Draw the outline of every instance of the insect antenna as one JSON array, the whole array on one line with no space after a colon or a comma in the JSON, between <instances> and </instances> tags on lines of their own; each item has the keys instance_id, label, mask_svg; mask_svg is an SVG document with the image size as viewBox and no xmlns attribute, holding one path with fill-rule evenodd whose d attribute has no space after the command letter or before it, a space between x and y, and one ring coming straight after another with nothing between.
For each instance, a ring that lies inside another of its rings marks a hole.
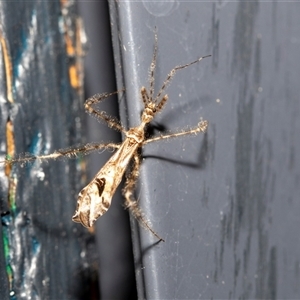
<instances>
[{"instance_id":1,"label":"insect antenna","mask_svg":"<svg viewBox=\"0 0 300 300\"><path fill-rule=\"evenodd\" d=\"M158 45L158 41L156 29L155 27L155 40L153 56L152 61L150 65L150 70L149 79L150 87L149 91L150 95L149 96L151 97L148 97L149 101L153 101L154 89L155 80L155 76L154 75L156 67L157 53Z\"/></svg>"},{"instance_id":2,"label":"insect antenna","mask_svg":"<svg viewBox=\"0 0 300 300\"><path fill-rule=\"evenodd\" d=\"M207 55L202 57L190 63L183 65L176 66L176 67L171 70L167 76L165 81L164 82L157 95L154 101L156 102L159 99L166 88L167 86L171 81L177 72L177 71L188 67L194 64L199 62L203 59L211 56L212 55Z\"/></svg>"}]
</instances>

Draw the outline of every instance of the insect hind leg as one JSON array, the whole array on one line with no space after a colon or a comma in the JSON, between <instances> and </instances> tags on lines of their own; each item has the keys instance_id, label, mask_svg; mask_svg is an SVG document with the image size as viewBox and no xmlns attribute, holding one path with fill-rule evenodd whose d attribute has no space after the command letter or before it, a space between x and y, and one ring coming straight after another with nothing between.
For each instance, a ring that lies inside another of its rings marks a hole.
<instances>
[{"instance_id":1,"label":"insect hind leg","mask_svg":"<svg viewBox=\"0 0 300 300\"><path fill-rule=\"evenodd\" d=\"M144 215L138 204L138 202L134 197L133 193L139 173L139 169L141 162L140 158L137 152L133 155L134 161L133 166L131 172L128 172L124 188L123 188L122 192L125 199L125 208L129 209L132 214L137 220L145 229L150 231L155 237L159 239L159 241L164 241L164 239L159 236L151 227Z\"/></svg>"},{"instance_id":2,"label":"insect hind leg","mask_svg":"<svg viewBox=\"0 0 300 300\"><path fill-rule=\"evenodd\" d=\"M5 160L0 161L0 164L3 163L6 165L10 164L19 163L28 163L32 162L36 160L42 160L40 161L51 159L57 159L61 157L70 157L68 158L76 157L81 154L86 155L94 151L105 149L117 149L121 146L119 144L111 143L106 143L104 144L87 144L79 147L71 148L61 149L49 154L41 155L34 155L25 153L25 154L20 157L14 158L7 157Z\"/></svg>"}]
</instances>

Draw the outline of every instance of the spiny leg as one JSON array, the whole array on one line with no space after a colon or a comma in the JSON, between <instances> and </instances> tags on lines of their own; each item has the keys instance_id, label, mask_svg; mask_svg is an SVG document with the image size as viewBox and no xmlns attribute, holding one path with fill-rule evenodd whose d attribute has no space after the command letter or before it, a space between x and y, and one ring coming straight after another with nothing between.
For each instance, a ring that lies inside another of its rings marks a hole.
<instances>
[{"instance_id":1,"label":"spiny leg","mask_svg":"<svg viewBox=\"0 0 300 300\"><path fill-rule=\"evenodd\" d=\"M103 120L107 123L109 127L124 133L125 135L126 131L119 121L112 117L108 116L105 112L96 110L93 106L94 105L101 102L102 101L111 96L117 94L122 91L124 91L124 89L110 93L97 94L91 97L86 100L84 105L87 112L99 119Z\"/></svg>"},{"instance_id":2,"label":"spiny leg","mask_svg":"<svg viewBox=\"0 0 300 300\"><path fill-rule=\"evenodd\" d=\"M159 239L159 241L164 241L151 227L145 217L136 200L133 195L136 182L139 174L139 170L141 162L138 153L135 153L133 157L134 159L133 167L132 167L131 171L126 174L128 174L126 180L125 185L122 191L123 195L125 198L125 207L129 209L132 214L142 226L150 231L153 235Z\"/></svg>"},{"instance_id":3,"label":"spiny leg","mask_svg":"<svg viewBox=\"0 0 300 300\"><path fill-rule=\"evenodd\" d=\"M200 132L201 132L205 133L207 129L208 125L208 121L204 120L206 121L203 121L199 122L197 127L190 129L189 130L176 133L173 133L168 135L164 135L148 139L143 142L143 145L156 141L182 136L187 135L193 134L197 134Z\"/></svg>"},{"instance_id":4,"label":"spiny leg","mask_svg":"<svg viewBox=\"0 0 300 300\"><path fill-rule=\"evenodd\" d=\"M149 101L149 96L147 91L145 87L142 87L140 91L141 95L142 95L142 99L145 107L146 107L146 105Z\"/></svg>"},{"instance_id":5,"label":"spiny leg","mask_svg":"<svg viewBox=\"0 0 300 300\"><path fill-rule=\"evenodd\" d=\"M200 58L190 63L183 65L176 66L176 67L171 70L159 91L154 101L156 102L160 97L161 95L164 91L166 87L170 82L175 75L177 71L188 67L194 64L199 62L203 59L211 56L212 55L209 55L201 57Z\"/></svg>"},{"instance_id":6,"label":"spiny leg","mask_svg":"<svg viewBox=\"0 0 300 300\"><path fill-rule=\"evenodd\" d=\"M155 114L157 114L163 107L168 99L168 95L164 95L159 103L157 103L153 102L151 98L150 99L147 91L145 87L142 87L140 93L141 91L141 93L145 108L146 108L147 104L154 103L155 103L155 111L152 112Z\"/></svg>"},{"instance_id":7,"label":"spiny leg","mask_svg":"<svg viewBox=\"0 0 300 300\"><path fill-rule=\"evenodd\" d=\"M102 149L106 149L113 148L117 149L121 146L118 144L110 143L107 143L103 144L89 144L76 148L72 148L62 149L58 150L53 153L44 155L37 156L29 154L25 154L25 156L24 157L16 158L8 158L3 161L0 161L0 163L10 164L17 163L24 163L31 162L37 160L58 159L56 158L68 156L69 157L75 157L79 154L83 154L85 155L93 151L96 151Z\"/></svg>"}]
</instances>

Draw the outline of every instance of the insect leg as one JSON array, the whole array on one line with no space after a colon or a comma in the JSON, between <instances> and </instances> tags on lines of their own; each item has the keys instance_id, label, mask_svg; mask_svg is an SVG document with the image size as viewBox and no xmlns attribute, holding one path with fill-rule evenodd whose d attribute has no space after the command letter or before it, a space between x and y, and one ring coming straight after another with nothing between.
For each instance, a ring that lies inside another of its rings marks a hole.
<instances>
[{"instance_id":1,"label":"insect leg","mask_svg":"<svg viewBox=\"0 0 300 300\"><path fill-rule=\"evenodd\" d=\"M75 157L79 154L83 154L84 155L88 154L93 151L98 151L96 150L115 148L113 149L117 149L121 146L118 144L110 143L106 143L104 144L87 144L76 148L72 148L62 149L55 151L54 153L43 155L38 156L30 154L26 154L22 157L16 158L6 158L5 160L1 161L0 162L1 163L9 164L18 163L25 163L37 160L41 160L54 159L61 157L67 156L68 157Z\"/></svg>"},{"instance_id":2,"label":"insect leg","mask_svg":"<svg viewBox=\"0 0 300 300\"><path fill-rule=\"evenodd\" d=\"M164 135L148 139L143 142L143 145L156 141L182 136L187 135L193 134L197 134L200 132L201 132L205 133L207 129L208 125L208 121L204 120L206 121L203 121L199 122L197 127L190 129L189 130L176 133L168 134L169 135Z\"/></svg>"},{"instance_id":3,"label":"insect leg","mask_svg":"<svg viewBox=\"0 0 300 300\"><path fill-rule=\"evenodd\" d=\"M129 209L132 214L143 227L148 230L157 238L161 241L164 241L151 227L145 217L142 211L138 205L138 202L134 197L133 193L136 182L139 174L140 160L138 153L135 153L133 157L134 159L134 163L131 171L127 173L127 177L126 180L125 185L122 191L123 195L125 198L125 207Z\"/></svg>"},{"instance_id":4,"label":"insect leg","mask_svg":"<svg viewBox=\"0 0 300 300\"><path fill-rule=\"evenodd\" d=\"M124 128L117 119L107 115L105 112L96 110L93 106L94 105L101 102L102 101L111 96L117 94L122 91L124 91L124 89L110 93L97 94L87 99L84 104L86 112L97 118L106 122L109 127L124 133L126 133L126 131Z\"/></svg>"}]
</instances>

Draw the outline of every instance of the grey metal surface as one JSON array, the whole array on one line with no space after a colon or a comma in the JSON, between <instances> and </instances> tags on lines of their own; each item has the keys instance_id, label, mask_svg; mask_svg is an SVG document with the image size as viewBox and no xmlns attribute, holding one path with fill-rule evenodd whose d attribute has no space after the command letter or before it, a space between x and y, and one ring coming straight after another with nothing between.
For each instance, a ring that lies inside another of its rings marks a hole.
<instances>
[{"instance_id":1,"label":"grey metal surface","mask_svg":"<svg viewBox=\"0 0 300 300\"><path fill-rule=\"evenodd\" d=\"M36 155L41 155L82 142L82 88L80 68L82 33L76 7L72 1L1 1L0 6L1 56L0 64L1 76L0 104L1 114L1 162L8 154L16 156L26 152ZM74 160L65 159L57 161L37 161L27 164L14 164L9 172L1 163L1 245L5 245L3 256L1 254L1 299L87 299L93 291L91 287L92 277L96 269L93 264L97 261L90 260L89 250L93 248L92 237L82 226L71 221L76 206L76 196L85 183L83 172L84 166L80 159ZM8 123L14 124L12 130L6 130Z\"/></svg>"},{"instance_id":2,"label":"grey metal surface","mask_svg":"<svg viewBox=\"0 0 300 300\"><path fill-rule=\"evenodd\" d=\"M135 282L133 257L128 214L123 207L123 198L121 195L121 189L119 188L113 198L112 204L108 212L97 221L96 226L96 233L99 257L99 283L101 299L135 299L136 295L136 286ZM115 75L115 69L113 57L109 17L108 4L106 1L94 1L92 2L79 2L79 11L83 19L88 41L88 50L85 59L85 91L86 98L90 97L97 93L112 92L116 90ZM106 124L100 123L93 117L87 116L87 131L86 140L92 142L121 142L121 134L109 128ZM88 163L88 180L91 180L113 153L105 151L101 153L96 153L87 157ZM118 105L117 96L107 99L98 106L99 110L103 110L108 114L112 116L118 117Z\"/></svg>"},{"instance_id":3,"label":"grey metal surface","mask_svg":"<svg viewBox=\"0 0 300 300\"><path fill-rule=\"evenodd\" d=\"M141 110L140 88L147 83L154 42L154 28L157 27L159 52L156 74L156 85L161 85L167 74L175 65L188 63L203 55L212 53L213 57L178 73L168 89L169 100L164 111L156 118L156 122L168 130L175 131L188 126L195 126L202 117L210 122L207 135L180 138L148 145L143 152L144 161L142 165L137 196L144 211L156 230L167 242L156 244L157 240L143 229L134 232L135 265L138 284L139 299L222 299L226 298L263 299L299 299L300 221L299 153L300 69L299 59L300 43L299 3L245 1L235 2L203 2L171 1L167 2L145 1L136 2L110 1L112 31L119 88L125 83L127 100L120 100L120 111L122 122L132 126L138 124Z\"/></svg>"}]
</instances>

